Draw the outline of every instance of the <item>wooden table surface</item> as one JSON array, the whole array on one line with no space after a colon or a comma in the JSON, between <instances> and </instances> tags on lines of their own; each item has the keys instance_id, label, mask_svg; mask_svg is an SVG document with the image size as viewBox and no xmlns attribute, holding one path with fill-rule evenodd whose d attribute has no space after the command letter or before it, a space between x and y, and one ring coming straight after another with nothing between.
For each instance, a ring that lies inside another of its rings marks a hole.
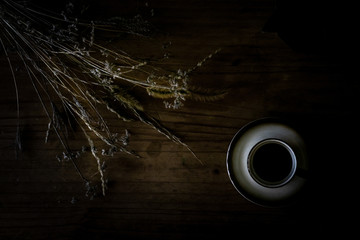
<instances>
[{"instance_id":1,"label":"wooden table surface","mask_svg":"<svg viewBox=\"0 0 360 240\"><path fill-rule=\"evenodd\" d=\"M202 1L141 1L117 1L103 0L94 8L103 15L114 16L121 14L135 15L147 13L148 19L157 31L150 38L124 39L121 47L136 57L161 58L165 53L170 57L161 63L163 67L174 71L191 67L218 48L223 49L191 75L193 84L230 90L225 98L214 102L196 102L189 100L178 110L165 109L162 101L142 96L145 110L182 139L205 164L200 164L187 149L172 142L151 128L138 122L124 123L109 115L109 123L120 130L127 128L131 134L129 147L142 156L138 159L120 152L107 161L108 192L106 196L90 199L85 196L85 187L70 162L59 163L55 156L63 150L53 133L48 144L43 144L48 121L25 74L20 72L18 76L23 140L23 149L19 158L15 158L16 100L11 76L3 51L1 55L0 134L0 239L109 239L185 239L192 237L200 239L236 237L241 238L244 233L280 235L283 229L291 229L295 235L326 232L338 229L337 223L343 222L354 207L354 195L347 187L352 178L350 173L355 159L352 154L357 147L352 138L356 133L355 128L359 97L359 82L350 74L353 66L341 49L351 49L342 41L320 52L295 49L280 33L263 31L263 27L274 12L274 1L265 0L247 1L220 0ZM268 208L255 205L241 196L232 185L227 175L226 154L229 143L237 131L247 123L263 117L277 117L290 121L304 138L308 146L311 170L307 189L297 202L286 208ZM87 176L96 174L96 162L89 156L85 156L81 163ZM75 133L70 140L82 146ZM332 32L339 40L342 33ZM309 37L300 30L299 37Z\"/></svg>"}]
</instances>

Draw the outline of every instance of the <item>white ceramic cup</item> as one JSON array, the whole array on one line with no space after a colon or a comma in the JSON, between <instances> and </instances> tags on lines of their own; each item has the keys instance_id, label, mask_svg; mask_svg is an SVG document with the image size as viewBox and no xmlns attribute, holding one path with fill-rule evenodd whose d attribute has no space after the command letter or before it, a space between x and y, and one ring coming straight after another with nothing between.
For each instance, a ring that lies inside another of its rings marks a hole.
<instances>
[{"instance_id":1,"label":"white ceramic cup","mask_svg":"<svg viewBox=\"0 0 360 240\"><path fill-rule=\"evenodd\" d=\"M228 149L226 162L229 177L233 185L239 193L249 200L257 204L264 206L283 206L291 203L302 189L307 181L307 173L309 169L309 162L307 156L305 143L301 137L294 129L280 121L273 119L260 119L246 125L238 131L232 140Z\"/></svg>"}]
</instances>

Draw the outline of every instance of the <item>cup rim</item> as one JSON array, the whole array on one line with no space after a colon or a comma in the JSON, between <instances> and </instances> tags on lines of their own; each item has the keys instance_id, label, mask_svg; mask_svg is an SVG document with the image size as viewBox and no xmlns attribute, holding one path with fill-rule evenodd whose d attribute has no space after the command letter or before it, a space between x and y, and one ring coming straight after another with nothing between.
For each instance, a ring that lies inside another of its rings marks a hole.
<instances>
[{"instance_id":1,"label":"cup rim","mask_svg":"<svg viewBox=\"0 0 360 240\"><path fill-rule=\"evenodd\" d=\"M270 138L257 143L250 151L248 158L248 170L250 174L250 175L255 181L264 186L267 187L273 188L282 186L286 184L291 180L294 175L296 171L297 165L297 161L296 156L294 152L290 146L286 143L285 142L278 139L274 139ZM276 181L267 181L257 174L254 168L253 163L255 153L263 146L267 145L270 144L275 144L279 145L283 147L287 150L291 157L291 168L289 172L283 179Z\"/></svg>"}]
</instances>

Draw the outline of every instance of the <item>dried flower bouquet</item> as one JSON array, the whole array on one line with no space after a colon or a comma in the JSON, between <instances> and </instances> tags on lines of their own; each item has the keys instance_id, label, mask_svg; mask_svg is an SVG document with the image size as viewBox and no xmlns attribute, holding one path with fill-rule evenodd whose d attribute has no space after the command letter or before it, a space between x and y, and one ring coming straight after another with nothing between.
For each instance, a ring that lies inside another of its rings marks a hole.
<instances>
[{"instance_id":1,"label":"dried flower bouquet","mask_svg":"<svg viewBox=\"0 0 360 240\"><path fill-rule=\"evenodd\" d=\"M10 0L0 0L0 44L8 61L16 92L18 120L20 116L16 76L9 52L15 53L22 62L29 79L37 94L44 110L49 119L48 130L45 138L46 142L50 131L55 132L64 149L63 158L71 160L77 171L89 188L91 182L82 173L75 161L78 153L69 146L63 126L73 118L82 131L87 141L88 148L97 164L101 182L101 191L104 196L107 188L102 167L103 163L92 138L97 137L108 147L102 150L102 155L111 155L118 151L127 153L138 157L136 153L127 148L129 133L125 128L125 134L120 136L116 133L112 132L99 110L101 106L114 114L123 121L138 120L152 127L174 142L182 145L192 152L188 146L151 116L146 113L142 104L130 91L135 88L143 89L145 93L152 97L164 100L165 107L177 109L182 106L183 102L186 98L201 101L209 101L216 100L224 96L224 91L205 89L191 85L189 81L190 73L203 64L207 59L212 58L212 53L190 69L173 72L152 66L145 61L139 60L121 51L114 51L94 39L103 32L113 32L126 30L129 34L137 34L136 29L110 21L101 22L89 21L83 21L71 15L72 3L67 4L66 11L56 13L39 8L27 2ZM18 123L17 145L19 151L21 147ZM65 118L59 112L59 108L65 112Z\"/></svg>"}]
</instances>

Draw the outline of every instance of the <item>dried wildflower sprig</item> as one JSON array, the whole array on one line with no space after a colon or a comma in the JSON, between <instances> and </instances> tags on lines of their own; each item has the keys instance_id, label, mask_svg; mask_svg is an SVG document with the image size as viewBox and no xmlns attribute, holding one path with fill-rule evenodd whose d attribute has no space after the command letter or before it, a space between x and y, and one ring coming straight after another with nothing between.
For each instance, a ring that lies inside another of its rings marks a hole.
<instances>
[{"instance_id":1,"label":"dried wildflower sprig","mask_svg":"<svg viewBox=\"0 0 360 240\"><path fill-rule=\"evenodd\" d=\"M70 18L63 12L59 14L43 12L29 7L12 0L2 0L0 4L0 40L12 70L11 62L7 52L12 51L16 52L22 61L32 84L49 119L48 129L46 133L45 141L47 141L51 129L55 132L65 150L64 156L72 161L79 174L88 186L90 181L83 176L75 161L77 154L74 154L67 141L67 135L66 122L71 123L70 118L79 125L90 147L90 151L97 163L102 189L102 194L105 195L106 181L102 167L103 163L97 152L92 138L97 137L110 149L101 151L105 155L110 155L119 151L139 157L136 153L128 149L127 140L129 135L127 131L125 138L113 133L100 112L100 106L104 106L108 110L124 121L138 120L150 126L173 141L184 146L195 155L190 148L155 119L144 112L144 106L130 93L131 89L138 88L142 89L151 97L163 99L166 107L177 109L182 106L186 98L202 101L209 101L216 100L224 96L225 91L214 91L193 86L189 84L189 74L213 56L210 54L195 66L185 71L179 70L175 73L149 65L146 61L137 60L124 52L112 50L103 46L95 41L95 32L104 31L117 31L114 27L119 25L107 22L97 23L93 21L80 21L76 18ZM66 114L66 119L61 118L56 102L60 102L62 108ZM135 34L134 28L123 27L120 31L128 28L131 34ZM17 90L15 73L12 71L14 84ZM51 103L49 108L44 98ZM173 99L172 103L168 103L168 99ZM57 98L53 98L53 92Z\"/></svg>"}]
</instances>

